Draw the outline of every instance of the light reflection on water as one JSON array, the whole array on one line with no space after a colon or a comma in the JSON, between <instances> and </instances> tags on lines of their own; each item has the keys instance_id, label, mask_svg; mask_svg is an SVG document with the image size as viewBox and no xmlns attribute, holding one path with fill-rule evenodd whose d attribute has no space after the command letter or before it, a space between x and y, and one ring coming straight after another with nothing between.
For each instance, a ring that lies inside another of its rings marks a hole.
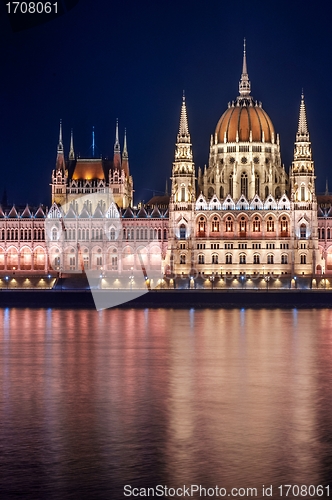
<instances>
[{"instance_id":1,"label":"light reflection on water","mask_svg":"<svg viewBox=\"0 0 332 500\"><path fill-rule=\"evenodd\" d=\"M123 485L148 487L159 484L173 486L200 484L206 487L257 487L260 495L262 484L275 486L273 498L279 498L276 487L281 484L331 484L332 456L332 404L331 393L332 371L332 310L193 310L72 310L0 309L0 324L2 401L0 407L0 498L10 498L19 493L26 498L123 498Z\"/></svg>"}]
</instances>

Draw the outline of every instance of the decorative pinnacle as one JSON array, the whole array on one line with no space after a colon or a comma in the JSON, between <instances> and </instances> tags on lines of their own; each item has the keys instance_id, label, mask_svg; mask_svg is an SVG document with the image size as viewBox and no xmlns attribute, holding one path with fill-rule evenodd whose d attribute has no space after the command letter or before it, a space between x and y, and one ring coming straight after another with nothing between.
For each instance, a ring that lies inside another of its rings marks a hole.
<instances>
[{"instance_id":1,"label":"decorative pinnacle","mask_svg":"<svg viewBox=\"0 0 332 500\"><path fill-rule=\"evenodd\" d=\"M114 148L114 153L120 153L119 135L118 126L118 119L116 119L116 132Z\"/></svg>"},{"instance_id":2,"label":"decorative pinnacle","mask_svg":"<svg viewBox=\"0 0 332 500\"><path fill-rule=\"evenodd\" d=\"M124 143L123 154L123 158L128 158L127 144L126 129L125 127L124 136Z\"/></svg>"},{"instance_id":3,"label":"decorative pinnacle","mask_svg":"<svg viewBox=\"0 0 332 500\"><path fill-rule=\"evenodd\" d=\"M73 142L73 129L71 129L71 133L70 146L69 159L71 160L75 159L75 156Z\"/></svg>"},{"instance_id":4,"label":"decorative pinnacle","mask_svg":"<svg viewBox=\"0 0 332 500\"><path fill-rule=\"evenodd\" d=\"M180 119L179 134L180 141L178 142L181 142L181 137L183 138L187 136L189 136L189 132L187 114L184 90L183 92L182 103Z\"/></svg>"},{"instance_id":5,"label":"decorative pinnacle","mask_svg":"<svg viewBox=\"0 0 332 500\"><path fill-rule=\"evenodd\" d=\"M60 119L60 123L59 136L58 151L59 153L63 153L63 149L62 134L62 119Z\"/></svg>"},{"instance_id":6,"label":"decorative pinnacle","mask_svg":"<svg viewBox=\"0 0 332 500\"><path fill-rule=\"evenodd\" d=\"M302 140L299 138L309 139L309 134L307 124L306 113L306 109L304 99L303 89L302 88L301 100L300 109L299 120L297 136L297 140Z\"/></svg>"},{"instance_id":7,"label":"decorative pinnacle","mask_svg":"<svg viewBox=\"0 0 332 500\"><path fill-rule=\"evenodd\" d=\"M247 74L247 70L246 57L246 40L244 37L244 42L243 59L243 65L242 74Z\"/></svg>"},{"instance_id":8,"label":"decorative pinnacle","mask_svg":"<svg viewBox=\"0 0 332 500\"><path fill-rule=\"evenodd\" d=\"M243 64L241 77L239 85L239 89L240 97L248 97L250 94L251 90L251 86L248 75L247 71L246 52L246 40L244 37L243 61Z\"/></svg>"}]
</instances>

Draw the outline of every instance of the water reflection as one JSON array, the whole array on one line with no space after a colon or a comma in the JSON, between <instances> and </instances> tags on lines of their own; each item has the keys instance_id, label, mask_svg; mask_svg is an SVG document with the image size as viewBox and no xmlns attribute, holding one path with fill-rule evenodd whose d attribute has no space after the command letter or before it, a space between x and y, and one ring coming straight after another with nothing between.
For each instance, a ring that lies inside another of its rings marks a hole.
<instances>
[{"instance_id":1,"label":"water reflection","mask_svg":"<svg viewBox=\"0 0 332 500\"><path fill-rule=\"evenodd\" d=\"M200 484L206 487L256 487L261 491L261 484L274 484L276 497L279 484L328 484L332 468L331 366L332 354L332 310L163 310L54 310L0 309L2 401L0 408L1 485L0 494L7 498L19 491L25 491L25 498L64 498L83 494L95 498L122 498L124 483L138 486Z\"/></svg>"}]
</instances>

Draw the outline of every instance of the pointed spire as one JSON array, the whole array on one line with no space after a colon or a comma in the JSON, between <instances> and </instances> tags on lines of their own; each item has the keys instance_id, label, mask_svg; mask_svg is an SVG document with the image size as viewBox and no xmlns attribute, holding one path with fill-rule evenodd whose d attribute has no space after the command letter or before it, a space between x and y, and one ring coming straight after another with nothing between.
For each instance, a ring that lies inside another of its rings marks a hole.
<instances>
[{"instance_id":1,"label":"pointed spire","mask_svg":"<svg viewBox=\"0 0 332 500\"><path fill-rule=\"evenodd\" d=\"M248 98L250 94L251 90L251 86L248 75L247 71L246 50L246 41L244 37L243 63L241 78L239 84L239 88L240 98Z\"/></svg>"},{"instance_id":2,"label":"pointed spire","mask_svg":"<svg viewBox=\"0 0 332 500\"><path fill-rule=\"evenodd\" d=\"M125 128L124 137L124 145L122 157L122 168L124 171L127 177L129 177L129 163L128 158L127 141L126 130Z\"/></svg>"},{"instance_id":3,"label":"pointed spire","mask_svg":"<svg viewBox=\"0 0 332 500\"><path fill-rule=\"evenodd\" d=\"M165 193L165 195L166 195L170 194L168 192L168 181L166 177Z\"/></svg>"},{"instance_id":4,"label":"pointed spire","mask_svg":"<svg viewBox=\"0 0 332 500\"><path fill-rule=\"evenodd\" d=\"M118 127L118 119L116 119L116 132L114 148L114 152L120 152L119 134Z\"/></svg>"},{"instance_id":5,"label":"pointed spire","mask_svg":"<svg viewBox=\"0 0 332 500\"><path fill-rule=\"evenodd\" d=\"M326 184L325 195L329 195L328 183L328 179L326 177Z\"/></svg>"},{"instance_id":6,"label":"pointed spire","mask_svg":"<svg viewBox=\"0 0 332 500\"><path fill-rule=\"evenodd\" d=\"M182 105L180 119L179 133L179 137L181 137L185 138L189 136L189 132L187 114L185 98L185 94L183 90Z\"/></svg>"},{"instance_id":7,"label":"pointed spire","mask_svg":"<svg viewBox=\"0 0 332 500\"><path fill-rule=\"evenodd\" d=\"M62 134L62 121L60 118L59 138L58 147L58 153L63 153L63 149Z\"/></svg>"},{"instance_id":8,"label":"pointed spire","mask_svg":"<svg viewBox=\"0 0 332 500\"><path fill-rule=\"evenodd\" d=\"M191 140L189 131L187 114L185 98L184 92L183 90L182 103L180 117L179 132L177 136L176 150L175 155L175 161L192 161Z\"/></svg>"},{"instance_id":9,"label":"pointed spire","mask_svg":"<svg viewBox=\"0 0 332 500\"><path fill-rule=\"evenodd\" d=\"M118 119L116 119L116 130L114 147L113 166L117 169L121 169L121 160L120 147L119 138L118 123Z\"/></svg>"},{"instance_id":10,"label":"pointed spire","mask_svg":"<svg viewBox=\"0 0 332 500\"><path fill-rule=\"evenodd\" d=\"M122 154L123 159L126 158L128 158L127 144L126 129L125 127L124 136L124 141L123 156Z\"/></svg>"},{"instance_id":11,"label":"pointed spire","mask_svg":"<svg viewBox=\"0 0 332 500\"><path fill-rule=\"evenodd\" d=\"M64 155L64 151L62 139L62 120L60 120L59 139L57 150L56 169L57 171L61 170L64 174L66 168L65 165Z\"/></svg>"},{"instance_id":12,"label":"pointed spire","mask_svg":"<svg viewBox=\"0 0 332 500\"><path fill-rule=\"evenodd\" d=\"M73 129L71 129L71 133L70 146L69 158L70 160L74 160L75 158L74 148L73 143Z\"/></svg>"},{"instance_id":13,"label":"pointed spire","mask_svg":"<svg viewBox=\"0 0 332 500\"><path fill-rule=\"evenodd\" d=\"M242 75L247 74L247 70L246 55L246 40L244 37L244 47L243 58L243 62Z\"/></svg>"},{"instance_id":14,"label":"pointed spire","mask_svg":"<svg viewBox=\"0 0 332 500\"><path fill-rule=\"evenodd\" d=\"M307 125L306 110L304 99L303 89L302 88L301 100L299 118L298 130L296 139L298 143L300 141L305 141L305 142L309 141L309 134Z\"/></svg>"}]
</instances>

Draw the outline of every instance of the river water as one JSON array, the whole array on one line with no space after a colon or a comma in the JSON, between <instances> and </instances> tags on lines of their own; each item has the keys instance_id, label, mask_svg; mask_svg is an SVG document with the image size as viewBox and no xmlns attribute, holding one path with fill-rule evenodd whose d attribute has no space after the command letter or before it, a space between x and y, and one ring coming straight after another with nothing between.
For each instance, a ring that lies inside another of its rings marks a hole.
<instances>
[{"instance_id":1,"label":"river water","mask_svg":"<svg viewBox=\"0 0 332 500\"><path fill-rule=\"evenodd\" d=\"M317 485L324 487L323 498L332 497L332 310L230 309L177 310L169 309L88 310L32 309L0 309L1 404L0 409L0 498L62 499L73 498L109 499L134 498L130 493L142 494L153 491L133 488L169 487L169 497L181 498L181 492L171 489L202 485L213 499L222 493L244 498L252 498L245 488L257 488L256 498L268 498L262 488L272 487L272 498L321 498ZM279 485L311 486L310 495L297 495L297 489L288 492ZM211 492L217 486L226 490ZM200 498L195 492L191 498Z\"/></svg>"}]
</instances>

